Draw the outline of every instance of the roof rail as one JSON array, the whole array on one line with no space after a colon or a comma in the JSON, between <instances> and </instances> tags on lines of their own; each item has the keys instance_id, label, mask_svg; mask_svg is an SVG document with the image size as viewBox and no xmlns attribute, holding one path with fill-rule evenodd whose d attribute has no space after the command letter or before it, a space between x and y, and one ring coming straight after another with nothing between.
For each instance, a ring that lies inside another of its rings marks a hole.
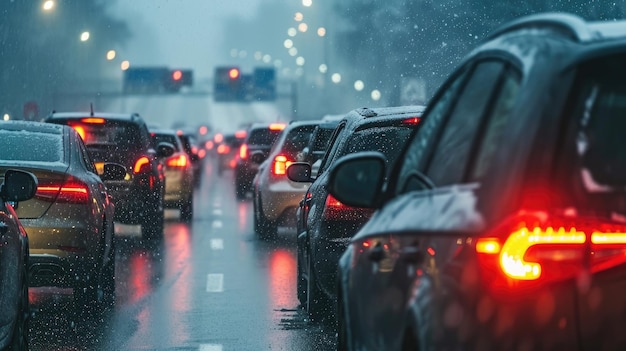
<instances>
[{"instance_id":1,"label":"roof rail","mask_svg":"<svg viewBox=\"0 0 626 351\"><path fill-rule=\"evenodd\" d=\"M500 27L487 36L487 41L506 33L525 28L541 28L552 29L565 35L569 38L577 42L581 42L588 41L593 38L593 35L584 19L578 16L567 13L560 13L556 12L525 16L504 25Z\"/></svg>"},{"instance_id":2,"label":"roof rail","mask_svg":"<svg viewBox=\"0 0 626 351\"><path fill-rule=\"evenodd\" d=\"M366 107L364 108L357 109L357 111L361 116L366 117L374 117L378 115L376 112Z\"/></svg>"}]
</instances>

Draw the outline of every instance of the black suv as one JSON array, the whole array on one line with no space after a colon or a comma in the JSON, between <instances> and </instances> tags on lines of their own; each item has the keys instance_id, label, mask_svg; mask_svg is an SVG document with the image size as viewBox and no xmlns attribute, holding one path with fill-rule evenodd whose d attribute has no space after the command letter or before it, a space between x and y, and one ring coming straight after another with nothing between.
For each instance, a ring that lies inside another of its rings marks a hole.
<instances>
[{"instance_id":1,"label":"black suv","mask_svg":"<svg viewBox=\"0 0 626 351\"><path fill-rule=\"evenodd\" d=\"M244 198L247 192L252 191L252 182L258 170L261 159L267 158L270 149L274 142L278 137L281 131L285 128L286 124L282 123L254 123L247 131L246 137L243 143L240 147L234 171L236 197L240 199ZM256 154L258 158L255 162L251 161L251 155Z\"/></svg>"},{"instance_id":2,"label":"black suv","mask_svg":"<svg viewBox=\"0 0 626 351\"><path fill-rule=\"evenodd\" d=\"M336 300L336 274L339 258L347 246L348 241L371 216L372 210L346 206L327 193L328 170L339 157L362 151L380 151L389 163L393 163L413 131L417 127L424 108L423 106L405 106L392 108L360 109L351 111L338 124L325 144L330 144L322 159L319 171L315 177L311 177L313 167L308 163L295 163L290 166L287 173L292 181L307 183L312 182L300 204L297 213L297 295L300 302L307 310L311 319L315 320L329 314L328 302ZM293 177L293 173L306 175L301 178Z\"/></svg>"},{"instance_id":3,"label":"black suv","mask_svg":"<svg viewBox=\"0 0 626 351\"><path fill-rule=\"evenodd\" d=\"M546 14L523 18L500 28L462 62L433 97L418 129L390 171L386 171L385 157L379 153L357 154L338 160L329 174L329 192L345 205L379 209L354 237L339 262L339 349L430 350L626 350L626 200L626 21L588 22L574 15Z\"/></svg>"},{"instance_id":4,"label":"black suv","mask_svg":"<svg viewBox=\"0 0 626 351\"><path fill-rule=\"evenodd\" d=\"M164 173L161 165L156 156L167 157L173 153L172 145L166 143L153 147L146 123L138 114L89 113L71 112L64 113L54 112L45 118L45 122L59 124L68 125L74 128L82 138L92 159L100 174L102 165L106 162L118 163L124 165L127 170L126 179L119 181L105 181L107 188L112 195L115 205L115 220L127 224L141 224L143 238L158 238L162 236L163 230Z\"/></svg>"}]
</instances>

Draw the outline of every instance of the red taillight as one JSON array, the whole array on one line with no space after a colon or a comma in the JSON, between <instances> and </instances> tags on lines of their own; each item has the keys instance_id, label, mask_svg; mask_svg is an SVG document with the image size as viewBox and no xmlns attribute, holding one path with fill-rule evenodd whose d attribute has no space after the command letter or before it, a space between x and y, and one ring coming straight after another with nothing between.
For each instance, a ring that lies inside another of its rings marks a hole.
<instances>
[{"instance_id":1,"label":"red taillight","mask_svg":"<svg viewBox=\"0 0 626 351\"><path fill-rule=\"evenodd\" d=\"M246 137L247 133L247 131L245 130L239 130L235 132L235 137L239 139L244 139Z\"/></svg>"},{"instance_id":2,"label":"red taillight","mask_svg":"<svg viewBox=\"0 0 626 351\"><path fill-rule=\"evenodd\" d=\"M248 155L248 148L246 143L242 144L239 151L239 155L240 159L247 159Z\"/></svg>"},{"instance_id":3,"label":"red taillight","mask_svg":"<svg viewBox=\"0 0 626 351\"><path fill-rule=\"evenodd\" d=\"M285 124L281 123L273 123L269 125L269 129L273 131L279 131L283 130L286 126Z\"/></svg>"},{"instance_id":4,"label":"red taillight","mask_svg":"<svg viewBox=\"0 0 626 351\"><path fill-rule=\"evenodd\" d=\"M182 155L172 157L167 160L167 166L172 167L186 167L188 163L188 159L186 155L180 154Z\"/></svg>"},{"instance_id":5,"label":"red taillight","mask_svg":"<svg viewBox=\"0 0 626 351\"><path fill-rule=\"evenodd\" d=\"M218 155L219 154L228 154L230 151L230 147L228 145L220 144L217 148Z\"/></svg>"},{"instance_id":6,"label":"red taillight","mask_svg":"<svg viewBox=\"0 0 626 351\"><path fill-rule=\"evenodd\" d=\"M210 140L205 142L205 147L207 150L212 150L214 146L214 142Z\"/></svg>"},{"instance_id":7,"label":"red taillight","mask_svg":"<svg viewBox=\"0 0 626 351\"><path fill-rule=\"evenodd\" d=\"M550 218L545 213L532 218L526 216L519 218L516 226L502 225L492 237L479 238L476 242L475 249L484 272L499 271L503 279L494 279L495 285L509 285L516 281L535 281L540 282L569 279L586 270L593 271L600 271L626 262L626 226L618 224L608 223L593 219L565 218L566 219ZM497 235L509 232L503 237ZM506 231L506 227L512 228Z\"/></svg>"},{"instance_id":8,"label":"red taillight","mask_svg":"<svg viewBox=\"0 0 626 351\"><path fill-rule=\"evenodd\" d=\"M84 127L79 125L73 125L72 127L79 135L83 140L85 139L85 135L86 135Z\"/></svg>"},{"instance_id":9,"label":"red taillight","mask_svg":"<svg viewBox=\"0 0 626 351\"><path fill-rule=\"evenodd\" d=\"M101 124L105 123L105 120L102 118L91 117L89 118L83 118L82 117L81 122L85 123L96 124Z\"/></svg>"},{"instance_id":10,"label":"red taillight","mask_svg":"<svg viewBox=\"0 0 626 351\"><path fill-rule=\"evenodd\" d=\"M214 135L214 142L217 143L221 143L223 140L223 135L219 133Z\"/></svg>"},{"instance_id":11,"label":"red taillight","mask_svg":"<svg viewBox=\"0 0 626 351\"><path fill-rule=\"evenodd\" d=\"M323 215L326 220L341 220L354 221L369 218L373 211L369 209L348 206L342 203L335 198L330 194L326 196L325 206L323 211Z\"/></svg>"},{"instance_id":12,"label":"red taillight","mask_svg":"<svg viewBox=\"0 0 626 351\"><path fill-rule=\"evenodd\" d=\"M89 203L89 189L86 184L76 179L70 178L64 184L44 183L40 184L37 188L36 197L42 200L59 202L64 203Z\"/></svg>"},{"instance_id":13,"label":"red taillight","mask_svg":"<svg viewBox=\"0 0 626 351\"><path fill-rule=\"evenodd\" d=\"M273 174L276 175L285 175L286 173L286 169L291 165L292 161L289 161L286 156L282 155L277 155L274 159L272 170Z\"/></svg>"},{"instance_id":14,"label":"red taillight","mask_svg":"<svg viewBox=\"0 0 626 351\"><path fill-rule=\"evenodd\" d=\"M139 173L148 172L150 169L150 161L148 157L144 156L138 159L135 163L134 168L133 166L133 171L135 174Z\"/></svg>"},{"instance_id":15,"label":"red taillight","mask_svg":"<svg viewBox=\"0 0 626 351\"><path fill-rule=\"evenodd\" d=\"M206 155L206 151L204 149L200 149L197 154L199 158L199 159L203 159Z\"/></svg>"},{"instance_id":16,"label":"red taillight","mask_svg":"<svg viewBox=\"0 0 626 351\"><path fill-rule=\"evenodd\" d=\"M402 123L407 124L415 124L415 125L419 123L421 119L418 117L413 117L402 120Z\"/></svg>"}]
</instances>

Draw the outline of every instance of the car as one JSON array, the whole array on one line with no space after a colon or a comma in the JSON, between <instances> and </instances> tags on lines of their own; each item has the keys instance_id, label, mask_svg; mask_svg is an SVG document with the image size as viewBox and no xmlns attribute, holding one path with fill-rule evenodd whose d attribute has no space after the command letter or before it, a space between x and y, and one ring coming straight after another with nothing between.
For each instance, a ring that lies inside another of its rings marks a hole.
<instances>
[{"instance_id":1,"label":"car","mask_svg":"<svg viewBox=\"0 0 626 351\"><path fill-rule=\"evenodd\" d=\"M316 126L320 124L320 120L310 120L308 121L295 121L287 125L273 145L266 160L260 153L252 157L252 161L257 163L262 162L253 181L253 220L255 232L260 238L267 239L274 237L277 233L278 224L293 224L295 217L295 212L299 203L310 184L294 182L287 178L286 171L290 164L296 161L297 156L307 144Z\"/></svg>"},{"instance_id":2,"label":"car","mask_svg":"<svg viewBox=\"0 0 626 351\"><path fill-rule=\"evenodd\" d=\"M297 212L298 233L297 244L297 295L301 305L305 307L311 320L319 320L334 313L333 306L336 300L336 274L339 258L347 246L349 240L371 215L371 210L346 206L327 193L328 175L327 169L340 157L362 151L378 151L382 153L389 164L393 163L412 132L418 126L424 106L407 106L388 108L364 108L351 111L338 124L328 141L330 145L321 162L319 174L313 176L312 166L308 163L295 163L288 167L287 175L293 181L311 184L301 202Z\"/></svg>"},{"instance_id":3,"label":"car","mask_svg":"<svg viewBox=\"0 0 626 351\"><path fill-rule=\"evenodd\" d=\"M67 125L76 130L84 141L90 157L102 172L102 165L107 162L122 164L126 167L126 176L121 180L109 180L105 181L108 190L111 194L116 205L115 221L132 225L140 224L143 238L149 240L161 240L163 233L164 201L164 190L165 186L164 171L157 157L162 158L173 154L173 148L168 144L152 146L148 129L144 120L139 114L109 113L95 112L93 110L89 112L53 112L44 119L48 123Z\"/></svg>"},{"instance_id":4,"label":"car","mask_svg":"<svg viewBox=\"0 0 626 351\"><path fill-rule=\"evenodd\" d=\"M202 175L202 171L203 165L202 160L206 154L206 151L198 147L198 144L194 133L182 130L178 130L177 133L180 140L182 144L184 150L188 156L193 168L194 180L194 186L199 186Z\"/></svg>"},{"instance_id":5,"label":"car","mask_svg":"<svg viewBox=\"0 0 626 351\"><path fill-rule=\"evenodd\" d=\"M267 158L270 149L280 133L285 127L286 123L255 123L248 128L245 140L241 145L234 170L235 186L236 199L241 199L245 198L246 194L252 190L252 182L258 170L259 162L252 162L250 155L257 154L262 156L254 156L263 159Z\"/></svg>"},{"instance_id":6,"label":"car","mask_svg":"<svg viewBox=\"0 0 626 351\"><path fill-rule=\"evenodd\" d=\"M186 152L179 136L175 130L170 130L159 129L149 131L154 145L165 143L171 144L174 150L173 154L163 158L165 178L165 185L164 206L167 208L175 208L180 210L180 218L184 221L190 221L193 216L194 169L190 156Z\"/></svg>"},{"instance_id":7,"label":"car","mask_svg":"<svg viewBox=\"0 0 626 351\"><path fill-rule=\"evenodd\" d=\"M225 170L230 170L234 169L236 162L236 158L239 152L239 149L243 142L245 136L239 135L235 133L218 134L222 137L216 137L220 141L216 143L215 150L217 154L216 163L217 161L217 171L218 175L222 175Z\"/></svg>"},{"instance_id":8,"label":"car","mask_svg":"<svg viewBox=\"0 0 626 351\"><path fill-rule=\"evenodd\" d=\"M345 115L342 115L341 119L336 118L330 120L326 120L327 116L325 116L321 123L316 127L307 146L303 150L297 157L297 162L305 162L311 165L311 175L313 176L317 175L322 159L328 148L332 134Z\"/></svg>"},{"instance_id":9,"label":"car","mask_svg":"<svg viewBox=\"0 0 626 351\"><path fill-rule=\"evenodd\" d=\"M115 209L102 179L121 180L127 174L123 165L105 162L101 176L92 161L79 134L73 129L67 126L36 122L6 121L0 123L0 132L3 142L3 152L0 158L0 172L4 173L11 168L33 173L37 178L36 191L32 199L21 202L15 210L29 238L29 286L34 287L46 286L72 288L77 310L101 311L112 307L115 302L115 241L113 223Z\"/></svg>"},{"instance_id":10,"label":"car","mask_svg":"<svg viewBox=\"0 0 626 351\"><path fill-rule=\"evenodd\" d=\"M468 55L432 98L417 130L393 166L387 166L384 156L376 152L348 155L337 161L329 173L329 193L346 205L378 210L357 233L340 259L338 278L338 350L439 350L446 349L621 350L626 348L623 327L626 323L625 275L626 271L626 207L623 202L626 173L625 107L626 93L622 83L626 76L626 21L588 22L571 14L540 14L518 19L499 28Z\"/></svg>"},{"instance_id":11,"label":"car","mask_svg":"<svg viewBox=\"0 0 626 351\"><path fill-rule=\"evenodd\" d=\"M0 296L0 350L28 350L29 338L29 325L28 320L30 313L28 290L28 270L29 246L28 237L13 208L18 207L19 202L31 199L35 194L37 187L37 179L32 173L14 169L6 169L3 174L3 181L0 187L0 234L3 240L0 250L0 288L2 292Z\"/></svg>"}]
</instances>

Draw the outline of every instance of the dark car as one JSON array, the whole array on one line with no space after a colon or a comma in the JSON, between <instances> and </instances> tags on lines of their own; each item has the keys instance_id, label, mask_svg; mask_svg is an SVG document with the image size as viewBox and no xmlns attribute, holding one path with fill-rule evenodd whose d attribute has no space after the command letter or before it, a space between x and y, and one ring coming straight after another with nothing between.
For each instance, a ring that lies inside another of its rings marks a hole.
<instances>
[{"instance_id":1,"label":"dark car","mask_svg":"<svg viewBox=\"0 0 626 351\"><path fill-rule=\"evenodd\" d=\"M68 125L75 129L84 141L90 157L101 172L103 163L108 162L121 164L126 167L126 174L123 180L109 180L105 182L108 190L112 194L116 207L115 220L127 224L141 224L143 237L149 239L162 237L163 233L164 198L164 171L157 157L168 157L173 151L170 145L157 145L153 148L146 122L137 114L91 113L72 112L68 113L53 112L44 120L49 123Z\"/></svg>"},{"instance_id":2,"label":"dark car","mask_svg":"<svg viewBox=\"0 0 626 351\"><path fill-rule=\"evenodd\" d=\"M226 133L222 135L220 142L216 143L215 149L216 153L217 171L218 175L222 175L225 170L231 170L235 168L237 156L238 156L240 148L244 140L245 136L238 135L235 133Z\"/></svg>"},{"instance_id":3,"label":"dark car","mask_svg":"<svg viewBox=\"0 0 626 351\"><path fill-rule=\"evenodd\" d=\"M246 196L247 192L252 191L252 182L258 170L259 162L252 162L251 155L256 154L262 156L255 156L265 159L269 153L270 148L278 137L281 131L285 128L286 124L282 123L256 123L248 128L246 137L240 148L234 171L236 197L241 200Z\"/></svg>"},{"instance_id":4,"label":"dark car","mask_svg":"<svg viewBox=\"0 0 626 351\"><path fill-rule=\"evenodd\" d=\"M626 317L626 206L623 193L626 186L626 86L626 21L590 23L568 14L545 14L522 18L499 29L469 55L449 77L431 101L419 127L389 173L383 154L375 153L347 156L337 161L330 174L329 192L346 205L380 209L355 236L341 258L339 274L339 350L445 350L461 349L520 350L624 350Z\"/></svg>"},{"instance_id":5,"label":"dark car","mask_svg":"<svg viewBox=\"0 0 626 351\"><path fill-rule=\"evenodd\" d=\"M18 207L20 201L28 200L34 196L37 186L37 178L31 173L8 168L3 175L3 181L0 187L0 236L2 240L0 247L0 304L0 350L28 350L29 328L28 317L30 313L28 291L28 269L29 247L28 237L12 206Z\"/></svg>"},{"instance_id":6,"label":"dark car","mask_svg":"<svg viewBox=\"0 0 626 351\"><path fill-rule=\"evenodd\" d=\"M115 301L115 242L113 224L114 208L102 179L122 179L126 172L122 165L109 163L103 164L104 172L100 177L79 135L71 127L37 122L6 121L0 123L0 132L3 152L0 158L0 172L4 173L10 169L19 169L34 174L38 180L36 192L32 199L21 202L15 210L29 237L29 285L34 287L45 286L72 288L78 309L110 308Z\"/></svg>"},{"instance_id":7,"label":"dark car","mask_svg":"<svg viewBox=\"0 0 626 351\"><path fill-rule=\"evenodd\" d=\"M327 169L340 157L362 151L378 151L382 153L389 164L394 162L411 133L417 126L424 108L422 105L393 108L360 109L349 112L338 125L329 141L330 145L322 160L317 177L310 177L312 167L307 163L297 163L291 166L288 175L295 171L306 177L290 179L307 183L313 181L300 204L298 211L298 258L297 295L301 303L307 310L311 319L317 319L335 310L327 307L336 300L336 274L338 262L350 239L363 224L368 220L372 213L370 209L355 208L344 205L327 192L328 174Z\"/></svg>"}]
</instances>

